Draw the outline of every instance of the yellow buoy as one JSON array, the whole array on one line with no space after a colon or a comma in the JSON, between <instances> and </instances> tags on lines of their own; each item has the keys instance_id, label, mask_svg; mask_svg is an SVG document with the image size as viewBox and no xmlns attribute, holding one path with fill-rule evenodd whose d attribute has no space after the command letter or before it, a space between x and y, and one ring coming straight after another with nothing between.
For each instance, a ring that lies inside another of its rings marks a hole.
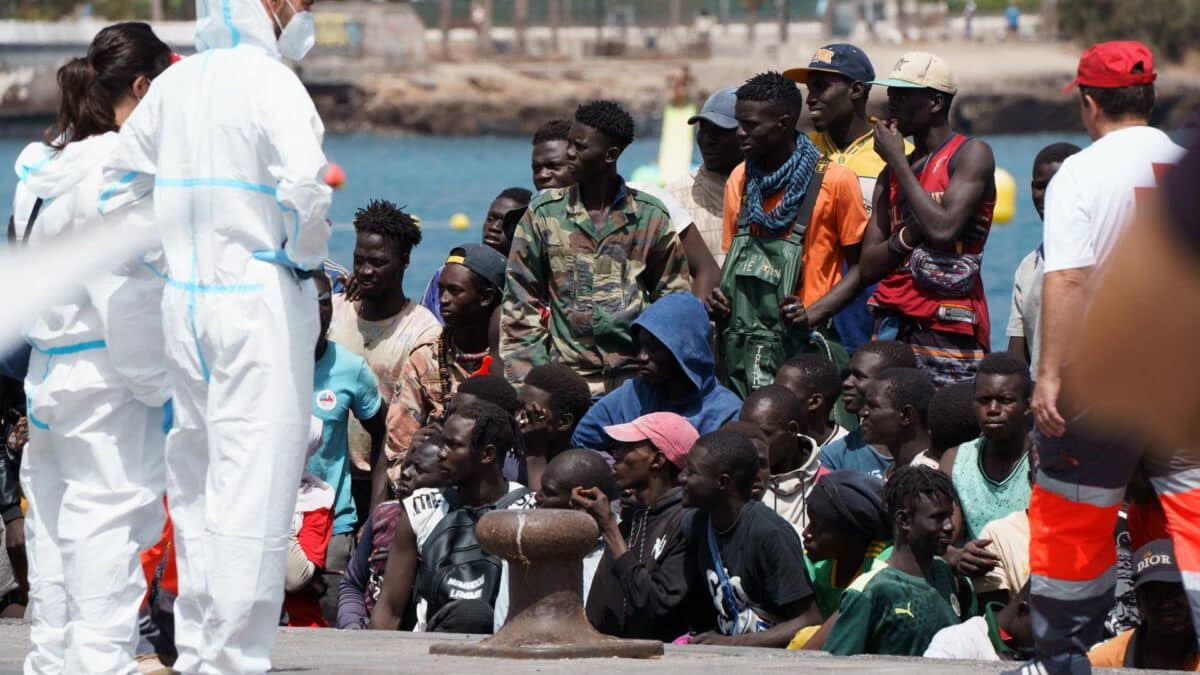
<instances>
[{"instance_id":1,"label":"yellow buoy","mask_svg":"<svg viewBox=\"0 0 1200 675\"><path fill-rule=\"evenodd\" d=\"M472 226L469 217L464 213L460 212L452 215L449 222L452 229L457 230L467 230Z\"/></svg>"},{"instance_id":2,"label":"yellow buoy","mask_svg":"<svg viewBox=\"0 0 1200 675\"><path fill-rule=\"evenodd\" d=\"M997 166L995 170L996 201L993 216L993 224L1005 224L1011 221L1015 215L1016 205L1016 183L1014 177L1006 170Z\"/></svg>"}]
</instances>

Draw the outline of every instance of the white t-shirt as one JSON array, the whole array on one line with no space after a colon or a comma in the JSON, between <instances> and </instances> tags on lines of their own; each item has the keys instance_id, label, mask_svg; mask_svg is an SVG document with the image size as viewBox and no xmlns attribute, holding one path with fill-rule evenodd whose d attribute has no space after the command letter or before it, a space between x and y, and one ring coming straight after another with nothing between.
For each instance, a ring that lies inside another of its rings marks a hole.
<instances>
[{"instance_id":1,"label":"white t-shirt","mask_svg":"<svg viewBox=\"0 0 1200 675\"><path fill-rule=\"evenodd\" d=\"M627 182L627 186L633 189L647 194L661 201L668 211L672 226L676 233L681 235L687 227L693 225L693 219L690 213L680 201L665 189L640 182Z\"/></svg>"},{"instance_id":2,"label":"white t-shirt","mask_svg":"<svg viewBox=\"0 0 1200 675\"><path fill-rule=\"evenodd\" d=\"M929 658L984 661L999 661L1000 659L991 641L987 619L977 616L957 625L952 625L937 632L922 656Z\"/></svg>"},{"instance_id":3,"label":"white t-shirt","mask_svg":"<svg viewBox=\"0 0 1200 675\"><path fill-rule=\"evenodd\" d=\"M1015 272L1010 315L1007 330L1008 337L1024 337L1029 351L1031 376L1036 377L1040 350L1039 335L1044 261L1041 250L1037 249L1029 253L1022 261Z\"/></svg>"},{"instance_id":4,"label":"white t-shirt","mask_svg":"<svg viewBox=\"0 0 1200 675\"><path fill-rule=\"evenodd\" d=\"M1138 126L1110 132L1082 151L1067 158L1048 186L1045 201L1045 225L1044 248L1046 273L1095 266L1103 263L1132 218L1139 191L1157 186L1164 169L1179 160L1185 151L1169 139L1165 133L1152 127Z\"/></svg>"}]
</instances>

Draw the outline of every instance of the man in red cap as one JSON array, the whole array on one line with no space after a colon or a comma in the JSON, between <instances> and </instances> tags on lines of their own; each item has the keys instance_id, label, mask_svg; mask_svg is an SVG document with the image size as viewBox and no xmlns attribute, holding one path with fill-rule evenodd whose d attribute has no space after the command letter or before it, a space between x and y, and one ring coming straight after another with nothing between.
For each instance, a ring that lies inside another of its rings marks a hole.
<instances>
[{"instance_id":1,"label":"man in red cap","mask_svg":"<svg viewBox=\"0 0 1200 675\"><path fill-rule=\"evenodd\" d=\"M670 641L687 632L689 616L680 609L688 590L688 577L684 574L686 543L680 526L683 509L678 477L698 433L685 418L672 412L657 412L639 417L632 422L604 427L605 433L618 443L614 451L616 485L622 490L633 490L638 505L618 524L603 493L598 490L576 489L571 502L594 516L606 546L587 599L587 617L599 631L625 638L647 638Z\"/></svg>"},{"instance_id":2,"label":"man in red cap","mask_svg":"<svg viewBox=\"0 0 1200 675\"><path fill-rule=\"evenodd\" d=\"M1162 132L1147 125L1155 99L1153 54L1140 42L1105 42L1089 48L1079 61L1078 76L1066 89L1079 88L1081 119L1094 144L1067 159L1048 186L1045 199L1045 268L1041 322L1041 351L1032 406L1037 419L1036 449L1041 462L1030 502L1032 597L1038 661L1026 667L1043 672L1090 672L1085 652L1100 636L1106 610L1112 604L1116 559L1111 537L1128 481L1141 458L1140 450L1125 444L1112 425L1060 393L1087 308L1091 303L1094 277L1106 271L1106 262L1145 191L1151 190L1183 151ZM1200 576L1200 551L1192 531L1200 500L1200 474L1178 457L1169 465L1148 462L1146 468L1175 532L1183 569ZM1190 589L1194 618L1200 596Z\"/></svg>"}]
</instances>

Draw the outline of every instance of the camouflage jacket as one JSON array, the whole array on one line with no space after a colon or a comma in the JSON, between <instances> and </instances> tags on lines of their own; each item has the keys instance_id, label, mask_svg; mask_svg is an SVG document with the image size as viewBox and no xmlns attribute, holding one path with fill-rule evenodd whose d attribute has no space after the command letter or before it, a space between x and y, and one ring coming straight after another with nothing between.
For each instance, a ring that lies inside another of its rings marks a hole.
<instances>
[{"instance_id":1,"label":"camouflage jacket","mask_svg":"<svg viewBox=\"0 0 1200 675\"><path fill-rule=\"evenodd\" d=\"M448 382L442 381L439 363L439 351L444 340L440 337L431 347L415 350L402 370L393 397L389 403L387 418L389 462L394 457L398 459L407 453L413 436L418 429L433 422L440 422L445 412L447 404L462 382L476 374L483 364L482 360L462 355L451 347L447 355Z\"/></svg>"},{"instance_id":2,"label":"camouflage jacket","mask_svg":"<svg viewBox=\"0 0 1200 675\"><path fill-rule=\"evenodd\" d=\"M663 204L649 195L622 186L605 226L597 231L575 188L548 190L535 199L516 228L510 253L502 309L500 348L508 379L518 385L533 366L553 361L569 365L587 379L594 395L603 393L634 373L636 349L630 326L646 305L671 292L690 292L690 278L682 246ZM545 305L551 310L547 326L540 321L539 307Z\"/></svg>"}]
</instances>

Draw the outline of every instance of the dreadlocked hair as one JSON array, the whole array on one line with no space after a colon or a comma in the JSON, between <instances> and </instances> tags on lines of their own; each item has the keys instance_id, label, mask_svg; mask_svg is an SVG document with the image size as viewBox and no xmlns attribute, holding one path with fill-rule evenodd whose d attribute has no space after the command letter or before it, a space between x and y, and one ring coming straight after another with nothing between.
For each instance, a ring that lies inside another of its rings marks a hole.
<instances>
[{"instance_id":1,"label":"dreadlocked hair","mask_svg":"<svg viewBox=\"0 0 1200 675\"><path fill-rule=\"evenodd\" d=\"M391 200L371 199L367 206L356 210L353 222L357 234L377 234L391 242L396 252L404 259L408 259L412 249L421 243L422 237L419 220L403 210L405 206L396 206Z\"/></svg>"},{"instance_id":2,"label":"dreadlocked hair","mask_svg":"<svg viewBox=\"0 0 1200 675\"><path fill-rule=\"evenodd\" d=\"M591 394L586 380L573 369L560 363L548 363L533 367L526 376L523 384L537 388L549 393L551 406L559 413L570 413L577 424L591 407Z\"/></svg>"},{"instance_id":3,"label":"dreadlocked hair","mask_svg":"<svg viewBox=\"0 0 1200 675\"><path fill-rule=\"evenodd\" d=\"M532 138L531 145L537 145L545 142L558 141L566 141L571 125L570 120L562 119L553 119L542 124L535 132Z\"/></svg>"},{"instance_id":4,"label":"dreadlocked hair","mask_svg":"<svg viewBox=\"0 0 1200 675\"><path fill-rule=\"evenodd\" d=\"M471 402L454 410L451 417L460 417L474 421L474 426L471 436L472 452L490 445L495 446L497 459L501 459L514 452L515 444L515 427L512 421L512 416L496 405L487 401L480 400Z\"/></svg>"},{"instance_id":5,"label":"dreadlocked hair","mask_svg":"<svg viewBox=\"0 0 1200 675\"><path fill-rule=\"evenodd\" d=\"M597 100L580 105L575 114L575 121L599 131L623 149L634 141L635 131L634 121L628 112L621 106L615 102L606 100Z\"/></svg>"},{"instance_id":6,"label":"dreadlocked hair","mask_svg":"<svg viewBox=\"0 0 1200 675\"><path fill-rule=\"evenodd\" d=\"M795 83L776 71L768 71L755 75L749 79L736 90L736 97L738 101L764 102L783 105L788 113L795 118L799 117L803 107L804 96L800 89Z\"/></svg>"},{"instance_id":7,"label":"dreadlocked hair","mask_svg":"<svg viewBox=\"0 0 1200 675\"><path fill-rule=\"evenodd\" d=\"M896 514L902 509L912 514L922 496L935 503L957 503L958 497L950 477L940 471L928 467L908 465L897 469L888 480L884 488L883 498L890 518L894 526Z\"/></svg>"}]
</instances>

